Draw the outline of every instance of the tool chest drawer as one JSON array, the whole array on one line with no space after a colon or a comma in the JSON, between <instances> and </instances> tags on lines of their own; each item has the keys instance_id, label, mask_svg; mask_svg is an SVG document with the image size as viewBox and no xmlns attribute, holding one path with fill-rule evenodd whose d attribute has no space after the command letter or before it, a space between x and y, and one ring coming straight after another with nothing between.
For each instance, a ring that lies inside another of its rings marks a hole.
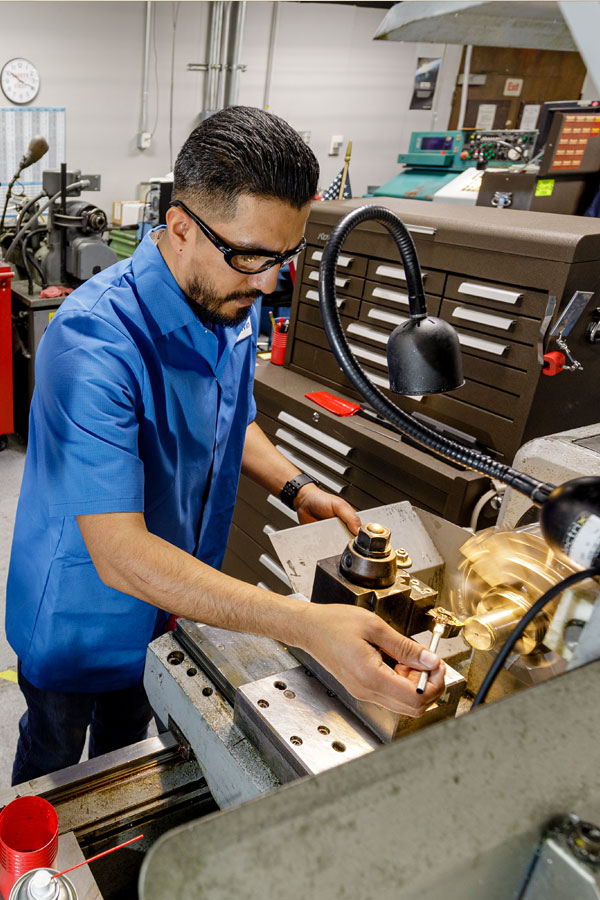
<instances>
[{"instance_id":1,"label":"tool chest drawer","mask_svg":"<svg viewBox=\"0 0 600 900\"><path fill-rule=\"evenodd\" d=\"M480 304L491 310L495 310L508 316L524 314L539 319L544 315L548 302L548 292L519 287L505 282L486 281L466 276L449 275L444 295L446 298L455 299L464 303Z\"/></svg>"},{"instance_id":2,"label":"tool chest drawer","mask_svg":"<svg viewBox=\"0 0 600 900\"><path fill-rule=\"evenodd\" d=\"M319 469L321 475L342 485L341 495L357 508L364 509L404 500L463 525L469 523L471 513L479 497L489 489L489 480L483 476L462 469L406 443L400 435L367 418L337 416L303 396L324 386L284 368L259 360L256 373L255 392L258 409L257 421L276 445L306 471ZM268 536L274 530L286 529L297 524L297 515L274 496L242 474L223 571L232 576L283 594L291 593Z\"/></svg>"},{"instance_id":3,"label":"tool chest drawer","mask_svg":"<svg viewBox=\"0 0 600 900\"><path fill-rule=\"evenodd\" d=\"M457 302L450 300L442 300L441 316L455 326L464 326L475 331L502 339L508 337L512 340L531 345L537 344L541 324L539 318L531 318L515 313L511 315L467 302Z\"/></svg>"},{"instance_id":4,"label":"tool chest drawer","mask_svg":"<svg viewBox=\"0 0 600 900\"><path fill-rule=\"evenodd\" d=\"M342 252L338 258L336 270L339 274L348 273L360 277L364 277L367 268L368 258L355 254L350 255ZM307 246L304 258L304 264L308 266L313 266L320 267L323 254L323 247Z\"/></svg>"},{"instance_id":5,"label":"tool chest drawer","mask_svg":"<svg viewBox=\"0 0 600 900\"><path fill-rule=\"evenodd\" d=\"M379 282L383 284L387 284L406 287L406 274L401 264L394 263L384 260L370 259L367 270L367 279ZM443 292L445 280L445 273L436 271L426 270L422 270L423 283L426 290L431 293L441 295Z\"/></svg>"},{"instance_id":6,"label":"tool chest drawer","mask_svg":"<svg viewBox=\"0 0 600 900\"><path fill-rule=\"evenodd\" d=\"M349 316L358 318L360 310L360 300L356 298L338 294L336 298L337 307L339 312ZM318 308L320 303L318 290L317 286L302 284L300 290L300 302L311 304Z\"/></svg>"},{"instance_id":7,"label":"tool chest drawer","mask_svg":"<svg viewBox=\"0 0 600 900\"><path fill-rule=\"evenodd\" d=\"M272 589L286 594L292 592L291 585L284 570L280 564L277 555L272 547L266 552L248 531L233 524L231 530L228 545L235 554L242 560L247 562L260 579Z\"/></svg>"},{"instance_id":8,"label":"tool chest drawer","mask_svg":"<svg viewBox=\"0 0 600 900\"><path fill-rule=\"evenodd\" d=\"M317 452L324 453L339 467L334 477L355 482L379 504L404 499L454 520L469 518L464 498L457 507L455 499L449 502L449 496L464 496L487 490L489 481L483 476L468 472L415 446L410 446L398 433L362 416L339 417L320 407L305 397L304 393L319 389L315 382L287 370L271 371L275 367L261 363L258 368L255 394L259 410L259 424L276 440L283 443L287 440L284 431L305 445L305 457Z\"/></svg>"},{"instance_id":9,"label":"tool chest drawer","mask_svg":"<svg viewBox=\"0 0 600 900\"><path fill-rule=\"evenodd\" d=\"M361 298L363 294L364 284L364 279L342 272L336 272L335 278L336 292L341 292L357 298ZM319 269L305 266L302 271L302 281L306 284L318 287L319 279Z\"/></svg>"},{"instance_id":10,"label":"tool chest drawer","mask_svg":"<svg viewBox=\"0 0 600 900\"><path fill-rule=\"evenodd\" d=\"M365 301L369 301L382 308L396 309L399 312L409 312L409 300L406 288L401 286L392 286L383 282L366 281L363 297ZM440 307L440 297L426 293L428 311L430 315L437 315Z\"/></svg>"}]
</instances>

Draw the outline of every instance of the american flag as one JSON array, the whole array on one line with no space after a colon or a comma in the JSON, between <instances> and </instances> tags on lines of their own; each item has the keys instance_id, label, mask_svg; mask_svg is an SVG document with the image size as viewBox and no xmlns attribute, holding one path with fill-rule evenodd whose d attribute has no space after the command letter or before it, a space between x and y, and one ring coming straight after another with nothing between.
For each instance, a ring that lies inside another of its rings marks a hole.
<instances>
[{"instance_id":1,"label":"american flag","mask_svg":"<svg viewBox=\"0 0 600 900\"><path fill-rule=\"evenodd\" d=\"M321 200L337 200L339 197L339 193L345 166L338 174L329 187L324 191ZM342 199L352 199L352 193L350 184L349 171L347 174L343 192Z\"/></svg>"}]
</instances>

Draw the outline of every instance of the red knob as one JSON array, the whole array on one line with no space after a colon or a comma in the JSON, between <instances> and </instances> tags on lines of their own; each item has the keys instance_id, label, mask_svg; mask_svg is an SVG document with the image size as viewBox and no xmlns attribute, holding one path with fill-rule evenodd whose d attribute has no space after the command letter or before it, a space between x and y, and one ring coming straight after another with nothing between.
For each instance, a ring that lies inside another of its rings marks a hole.
<instances>
[{"instance_id":1,"label":"red knob","mask_svg":"<svg viewBox=\"0 0 600 900\"><path fill-rule=\"evenodd\" d=\"M543 358L544 360L542 374L552 376L561 372L565 364L566 360L565 355L559 351L552 351L545 354Z\"/></svg>"}]
</instances>

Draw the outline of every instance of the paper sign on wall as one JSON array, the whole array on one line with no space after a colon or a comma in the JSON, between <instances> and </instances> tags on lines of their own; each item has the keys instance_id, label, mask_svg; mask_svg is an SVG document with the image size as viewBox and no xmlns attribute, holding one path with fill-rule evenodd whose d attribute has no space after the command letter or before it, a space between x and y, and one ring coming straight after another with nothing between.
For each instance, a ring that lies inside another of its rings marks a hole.
<instances>
[{"instance_id":1,"label":"paper sign on wall","mask_svg":"<svg viewBox=\"0 0 600 900\"><path fill-rule=\"evenodd\" d=\"M480 104L478 108L477 117L475 125L475 129L480 130L491 130L493 127L497 106L496 104Z\"/></svg>"},{"instance_id":2,"label":"paper sign on wall","mask_svg":"<svg viewBox=\"0 0 600 900\"><path fill-rule=\"evenodd\" d=\"M520 126L520 130L527 131L532 131L536 129L537 124L541 107L541 104L524 104Z\"/></svg>"}]
</instances>

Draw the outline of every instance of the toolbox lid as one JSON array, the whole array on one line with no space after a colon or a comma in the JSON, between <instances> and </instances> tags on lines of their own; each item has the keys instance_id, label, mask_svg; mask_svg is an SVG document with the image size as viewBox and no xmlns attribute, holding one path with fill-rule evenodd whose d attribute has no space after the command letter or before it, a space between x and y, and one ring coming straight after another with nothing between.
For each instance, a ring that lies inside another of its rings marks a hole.
<instances>
[{"instance_id":1,"label":"toolbox lid","mask_svg":"<svg viewBox=\"0 0 600 900\"><path fill-rule=\"evenodd\" d=\"M501 209L458 204L442 204L385 197L369 197L338 201L314 201L308 222L314 224L333 225L348 212L361 206L382 206L397 214L406 226L413 225L426 230L411 235L420 242L459 246L463 249L469 248L569 263L600 260L600 219L588 217L519 210ZM361 230L389 233L385 227L373 221L368 221L357 227Z\"/></svg>"}]
</instances>

